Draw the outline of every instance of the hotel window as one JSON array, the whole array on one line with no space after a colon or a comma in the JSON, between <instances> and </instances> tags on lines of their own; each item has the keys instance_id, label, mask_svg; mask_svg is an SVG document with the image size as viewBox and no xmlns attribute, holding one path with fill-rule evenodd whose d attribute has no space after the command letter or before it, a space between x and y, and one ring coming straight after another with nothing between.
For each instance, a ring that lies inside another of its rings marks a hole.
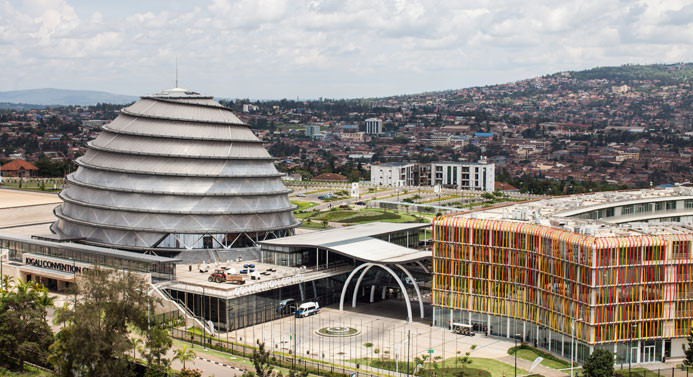
<instances>
[{"instance_id":1,"label":"hotel window","mask_svg":"<svg viewBox=\"0 0 693 377\"><path fill-rule=\"evenodd\" d=\"M660 211L664 210L665 206L665 203L663 202L657 202L655 205L655 211Z\"/></svg>"},{"instance_id":2,"label":"hotel window","mask_svg":"<svg viewBox=\"0 0 693 377\"><path fill-rule=\"evenodd\" d=\"M675 201L667 201L666 204L666 210L675 210L677 207L677 202Z\"/></svg>"},{"instance_id":3,"label":"hotel window","mask_svg":"<svg viewBox=\"0 0 693 377\"><path fill-rule=\"evenodd\" d=\"M693 209L693 200L685 200L684 203L684 207L687 209Z\"/></svg>"},{"instance_id":4,"label":"hotel window","mask_svg":"<svg viewBox=\"0 0 693 377\"><path fill-rule=\"evenodd\" d=\"M640 204L636 205L635 209L635 213L637 213L650 212L652 208L651 205L652 204L647 203L645 204Z\"/></svg>"},{"instance_id":5,"label":"hotel window","mask_svg":"<svg viewBox=\"0 0 693 377\"><path fill-rule=\"evenodd\" d=\"M634 214L634 207L633 205L629 205L627 206L623 206L622 209L622 215Z\"/></svg>"}]
</instances>

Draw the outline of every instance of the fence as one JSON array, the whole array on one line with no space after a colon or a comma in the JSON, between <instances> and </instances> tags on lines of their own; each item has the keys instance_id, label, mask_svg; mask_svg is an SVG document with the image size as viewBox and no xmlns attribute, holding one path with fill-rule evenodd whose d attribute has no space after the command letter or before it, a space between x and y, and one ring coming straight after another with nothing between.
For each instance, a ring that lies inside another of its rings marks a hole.
<instances>
[{"instance_id":1,"label":"fence","mask_svg":"<svg viewBox=\"0 0 693 377\"><path fill-rule=\"evenodd\" d=\"M359 369L341 365L326 363L292 354L273 351L270 350L273 360L276 365L293 369L305 371L322 376L349 376L354 373L366 377L380 377L382 375L365 372ZM171 331L171 336L177 339L207 347L219 351L230 353L236 355L251 358L257 347L212 337L203 334L199 334L195 331L189 331L173 328Z\"/></svg>"},{"instance_id":2,"label":"fence","mask_svg":"<svg viewBox=\"0 0 693 377\"><path fill-rule=\"evenodd\" d=\"M631 368L629 372L627 365L624 369L623 365L622 368L615 370L614 376L619 377L689 377L689 372L688 368L683 367L679 368L674 368L648 369L639 367L637 368ZM693 377L693 373L692 372L690 377Z\"/></svg>"}]
</instances>

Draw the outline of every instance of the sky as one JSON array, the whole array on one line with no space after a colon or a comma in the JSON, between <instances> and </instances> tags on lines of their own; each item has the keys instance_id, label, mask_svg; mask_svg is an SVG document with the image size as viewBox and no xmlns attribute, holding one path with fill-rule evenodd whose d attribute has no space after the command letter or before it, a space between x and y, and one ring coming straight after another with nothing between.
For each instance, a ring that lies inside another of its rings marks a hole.
<instances>
[{"instance_id":1,"label":"sky","mask_svg":"<svg viewBox=\"0 0 693 377\"><path fill-rule=\"evenodd\" d=\"M145 95L174 87L177 57L180 87L223 98L281 99L354 98L387 96L503 83L563 71L612 65L693 62L693 1L676 0L652 1L564 0L474 0L428 1L406 0L246 0L152 1L36 0L16 1L0 0L0 91L42 88L97 90L130 95Z\"/></svg>"}]
</instances>

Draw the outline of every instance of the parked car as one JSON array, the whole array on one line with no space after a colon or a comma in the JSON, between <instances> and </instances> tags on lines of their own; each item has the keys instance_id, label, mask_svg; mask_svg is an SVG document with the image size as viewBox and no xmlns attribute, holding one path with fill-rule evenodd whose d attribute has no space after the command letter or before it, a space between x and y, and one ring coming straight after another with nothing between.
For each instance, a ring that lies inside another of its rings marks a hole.
<instances>
[{"instance_id":1,"label":"parked car","mask_svg":"<svg viewBox=\"0 0 693 377\"><path fill-rule=\"evenodd\" d=\"M306 195L302 193L299 193L295 196L300 197L306 197Z\"/></svg>"},{"instance_id":2,"label":"parked car","mask_svg":"<svg viewBox=\"0 0 693 377\"><path fill-rule=\"evenodd\" d=\"M316 302L306 302L299 306L295 313L296 317L307 317L311 315L318 314L320 309L319 304Z\"/></svg>"},{"instance_id":3,"label":"parked car","mask_svg":"<svg viewBox=\"0 0 693 377\"><path fill-rule=\"evenodd\" d=\"M296 308L296 304L294 298L290 298L280 301L277 307L277 312L280 313L284 314L292 312Z\"/></svg>"}]
</instances>

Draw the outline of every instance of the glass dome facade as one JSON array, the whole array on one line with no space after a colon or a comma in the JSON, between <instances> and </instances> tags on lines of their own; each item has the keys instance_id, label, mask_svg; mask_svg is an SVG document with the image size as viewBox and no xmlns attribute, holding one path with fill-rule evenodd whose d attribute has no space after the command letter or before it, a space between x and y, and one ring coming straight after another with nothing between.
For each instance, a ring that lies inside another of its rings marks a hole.
<instances>
[{"instance_id":1,"label":"glass dome facade","mask_svg":"<svg viewBox=\"0 0 693 377\"><path fill-rule=\"evenodd\" d=\"M50 229L59 236L69 238L82 238L89 243L132 249L224 249L253 245L256 241L290 235L300 223L292 215L294 207L289 201L287 189L262 143L234 113L209 97L177 88L150 96L146 96L120 112L116 119L103 127L98 137L89 143L87 154L77 159L78 170L68 176L66 187L59 195L64 202L53 211L58 219Z\"/></svg>"}]
</instances>

